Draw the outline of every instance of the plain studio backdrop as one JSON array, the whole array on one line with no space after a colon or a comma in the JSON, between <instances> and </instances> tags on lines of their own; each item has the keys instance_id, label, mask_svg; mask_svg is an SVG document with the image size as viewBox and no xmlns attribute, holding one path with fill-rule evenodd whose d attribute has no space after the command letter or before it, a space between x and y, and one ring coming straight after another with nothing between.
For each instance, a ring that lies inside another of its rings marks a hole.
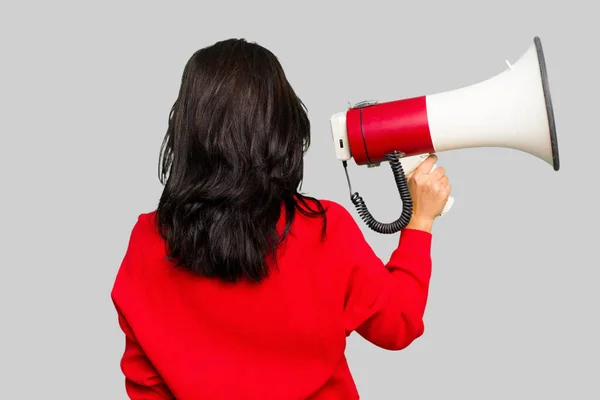
<instances>
[{"instance_id":1,"label":"plain studio backdrop","mask_svg":"<svg viewBox=\"0 0 600 400\"><path fill-rule=\"evenodd\" d=\"M185 63L195 50L226 38L242 37L271 49L281 61L293 87L308 107L314 141L306 159L304 193L340 202L352 212L375 251L386 263L399 238L372 233L359 219L351 203L341 163L335 159L328 117L365 98L386 101L454 89L490 78L514 63L540 35L544 47L557 126L561 171L523 152L500 148L481 148L440 153L439 164L447 168L456 201L451 211L434 225L432 283L423 336L402 352L388 352L375 347L354 333L349 339L347 353L362 399L599 399L600 354L598 230L600 190L596 158L599 141L598 27L592 1L561 2L509 0L500 2L473 1L431 2L240 2L2 2L0 9L0 85L2 148L2 269L0 277L1 336L0 347L0 399L126 399L119 361L125 344L110 299L110 290L137 215L155 208L162 188L157 179L158 152ZM400 202L388 164L372 169L349 163L353 184L378 219L388 221L399 217Z\"/></svg>"}]
</instances>

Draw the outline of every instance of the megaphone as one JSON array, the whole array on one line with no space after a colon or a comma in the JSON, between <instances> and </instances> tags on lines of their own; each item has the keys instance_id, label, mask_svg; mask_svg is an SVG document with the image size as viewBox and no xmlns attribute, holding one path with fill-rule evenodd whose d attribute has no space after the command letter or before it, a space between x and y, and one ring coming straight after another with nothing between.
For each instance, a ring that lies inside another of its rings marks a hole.
<instances>
[{"instance_id":1,"label":"megaphone","mask_svg":"<svg viewBox=\"0 0 600 400\"><path fill-rule=\"evenodd\" d=\"M450 91L382 103L375 101L366 101L350 106L348 110L334 114L330 121L336 157L343 162L352 200L364 222L372 229L380 233L393 233L405 228L412 215L412 202L406 181L406 175L416 168L429 154L464 148L485 147L504 147L526 152L551 165L556 172L560 168L556 128L543 49L540 38L535 36L533 43L521 58L498 75L482 82ZM359 194L352 192L346 164L351 158L358 165L378 166L383 160L390 163L403 205L403 212L399 219L391 223L381 223L373 218ZM450 197L442 214L446 214L455 200Z\"/></svg>"}]
</instances>

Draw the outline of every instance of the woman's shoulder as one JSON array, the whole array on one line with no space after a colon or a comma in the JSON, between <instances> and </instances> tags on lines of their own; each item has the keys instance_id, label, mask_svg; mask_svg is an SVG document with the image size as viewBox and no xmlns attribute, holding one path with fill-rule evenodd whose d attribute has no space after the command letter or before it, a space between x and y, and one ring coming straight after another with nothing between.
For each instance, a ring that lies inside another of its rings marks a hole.
<instances>
[{"instance_id":1,"label":"woman's shoulder","mask_svg":"<svg viewBox=\"0 0 600 400\"><path fill-rule=\"evenodd\" d=\"M321 204L325 211L329 226L337 226L342 225L353 224L355 221L352 215L348 209L344 205L337 201L325 198L319 198L317 199Z\"/></svg>"},{"instance_id":2,"label":"woman's shoulder","mask_svg":"<svg viewBox=\"0 0 600 400\"><path fill-rule=\"evenodd\" d=\"M340 203L336 201L329 199L320 198L319 200L324 207L329 216L336 217L345 217L350 216L350 212Z\"/></svg>"},{"instance_id":3,"label":"woman's shoulder","mask_svg":"<svg viewBox=\"0 0 600 400\"><path fill-rule=\"evenodd\" d=\"M147 241L156 240L158 231L156 222L157 210L153 210L151 211L143 211L137 214L137 216L131 228L130 238L130 242L135 243L143 242L146 246L149 242Z\"/></svg>"},{"instance_id":4,"label":"woman's shoulder","mask_svg":"<svg viewBox=\"0 0 600 400\"><path fill-rule=\"evenodd\" d=\"M151 211L142 211L138 214L135 222L133 226L133 231L146 231L150 228L155 227L157 210L153 210Z\"/></svg>"}]
</instances>

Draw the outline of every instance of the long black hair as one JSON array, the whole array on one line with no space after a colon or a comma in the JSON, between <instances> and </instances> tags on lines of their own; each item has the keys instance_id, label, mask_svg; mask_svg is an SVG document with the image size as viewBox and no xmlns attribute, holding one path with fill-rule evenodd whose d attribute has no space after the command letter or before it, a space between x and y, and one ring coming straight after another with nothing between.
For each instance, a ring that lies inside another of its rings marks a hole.
<instances>
[{"instance_id":1,"label":"long black hair","mask_svg":"<svg viewBox=\"0 0 600 400\"><path fill-rule=\"evenodd\" d=\"M258 282L268 276L268 256L275 258L276 250L289 233L296 210L309 217L322 216L323 222L321 234L324 239L326 224L324 207L317 199L302 195L298 190L303 178L303 158L310 145L310 125L305 106L291 87L278 60L271 51L255 43L250 43L243 39L228 39L194 52L184 68L179 95L171 110L167 132L161 147L159 166L159 179L165 186L156 211L157 228L165 242L168 259L175 261L175 265L207 277L215 277L234 282L243 277ZM282 213L286 215L283 231L277 228Z\"/></svg>"}]
</instances>

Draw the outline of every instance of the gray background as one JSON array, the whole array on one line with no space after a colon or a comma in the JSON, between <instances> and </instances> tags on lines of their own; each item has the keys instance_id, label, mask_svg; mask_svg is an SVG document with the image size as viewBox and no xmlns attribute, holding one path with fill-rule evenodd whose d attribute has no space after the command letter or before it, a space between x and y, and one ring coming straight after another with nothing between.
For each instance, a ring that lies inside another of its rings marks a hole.
<instances>
[{"instance_id":1,"label":"gray background","mask_svg":"<svg viewBox=\"0 0 600 400\"><path fill-rule=\"evenodd\" d=\"M270 48L280 59L291 82L308 107L313 127L313 145L307 157L304 192L340 202L352 211L342 167L335 158L327 119L351 102L369 99L384 101L453 89L492 77L506 68L505 59L515 62L539 34L544 45L556 116L562 167L560 171L527 154L507 149L471 149L440 153L440 164L446 167L454 188L455 204L450 213L435 224L433 250L434 270L424 336L403 352L381 351L353 334L348 343L348 358L363 399L600 399L598 249L598 92L597 15L589 1L561 2L510 0L499 2L255 2L1 2L0 11L1 71L0 75L2 198L0 230L2 235L0 375L0 399L126 399L119 362L125 341L108 295L137 215L154 209L162 189L156 177L158 151L185 62L195 50L227 37L242 37ZM397 218L400 204L388 167L369 169L350 164L353 183L380 220ZM387 261L398 237L376 235L360 224L376 252Z\"/></svg>"}]
</instances>

